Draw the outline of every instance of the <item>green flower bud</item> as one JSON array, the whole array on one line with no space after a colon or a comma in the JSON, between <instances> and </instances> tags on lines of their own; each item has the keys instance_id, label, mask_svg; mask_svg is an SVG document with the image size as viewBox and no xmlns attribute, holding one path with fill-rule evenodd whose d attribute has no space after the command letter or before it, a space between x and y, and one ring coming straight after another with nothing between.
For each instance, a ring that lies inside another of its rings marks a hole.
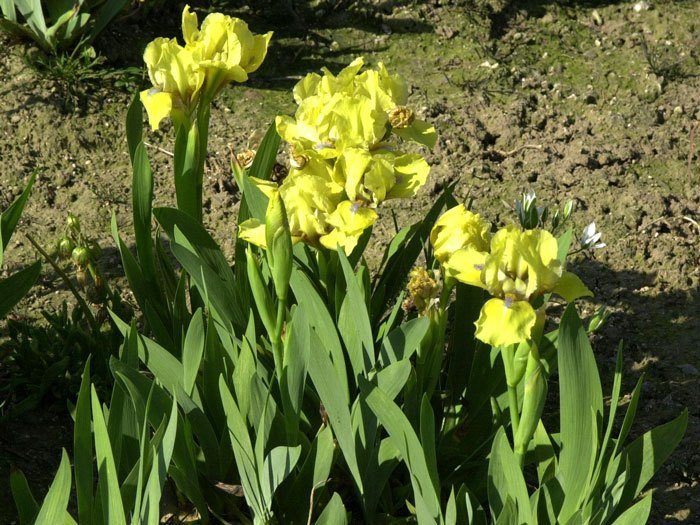
<instances>
[{"instance_id":1,"label":"green flower bud","mask_svg":"<svg viewBox=\"0 0 700 525\"><path fill-rule=\"evenodd\" d=\"M559 227L561 223L560 213L558 209L557 209L553 212L551 220L552 227L552 231Z\"/></svg>"},{"instance_id":2,"label":"green flower bud","mask_svg":"<svg viewBox=\"0 0 700 525\"><path fill-rule=\"evenodd\" d=\"M265 232L267 249L266 254L277 296L282 300L286 299L292 267L292 243L289 225L285 207L278 191L269 200L266 216Z\"/></svg>"},{"instance_id":3,"label":"green flower bud","mask_svg":"<svg viewBox=\"0 0 700 525\"><path fill-rule=\"evenodd\" d=\"M255 302L261 319L270 337L274 332L276 319L272 300L263 280L258 262L249 246L246 250L246 265L249 282L253 296Z\"/></svg>"},{"instance_id":4,"label":"green flower bud","mask_svg":"<svg viewBox=\"0 0 700 525\"><path fill-rule=\"evenodd\" d=\"M72 252L74 248L74 244L70 238L65 236L58 240L57 247L57 251L60 258L65 259L71 257Z\"/></svg>"},{"instance_id":5,"label":"green flower bud","mask_svg":"<svg viewBox=\"0 0 700 525\"><path fill-rule=\"evenodd\" d=\"M606 306L602 306L596 310L596 311L589 321L588 330L589 333L593 333L598 331L606 322L611 313L604 307Z\"/></svg>"},{"instance_id":6,"label":"green flower bud","mask_svg":"<svg viewBox=\"0 0 700 525\"><path fill-rule=\"evenodd\" d=\"M574 201L572 200L568 200L570 201L567 201L564 207L563 214L563 220L565 221L569 219L573 212L574 208Z\"/></svg>"},{"instance_id":7,"label":"green flower bud","mask_svg":"<svg viewBox=\"0 0 700 525\"><path fill-rule=\"evenodd\" d=\"M526 371L524 379L523 400L520 421L514 440L515 451L523 457L535 431L543 410L546 398L547 390L547 383L544 369L540 361L537 350L529 354Z\"/></svg>"},{"instance_id":8,"label":"green flower bud","mask_svg":"<svg viewBox=\"0 0 700 525\"><path fill-rule=\"evenodd\" d=\"M71 256L72 261L79 267L85 267L90 259L90 253L88 249L82 246L78 246L73 249Z\"/></svg>"},{"instance_id":9,"label":"green flower bud","mask_svg":"<svg viewBox=\"0 0 700 525\"><path fill-rule=\"evenodd\" d=\"M69 213L66 220L68 228L77 232L81 231L80 230L80 222L78 218L74 215L71 213Z\"/></svg>"},{"instance_id":10,"label":"green flower bud","mask_svg":"<svg viewBox=\"0 0 700 525\"><path fill-rule=\"evenodd\" d=\"M517 386L522 379L525 373L531 348L531 343L528 341L523 341L518 344L513 357L512 377L507 377L507 383L511 386Z\"/></svg>"}]
</instances>

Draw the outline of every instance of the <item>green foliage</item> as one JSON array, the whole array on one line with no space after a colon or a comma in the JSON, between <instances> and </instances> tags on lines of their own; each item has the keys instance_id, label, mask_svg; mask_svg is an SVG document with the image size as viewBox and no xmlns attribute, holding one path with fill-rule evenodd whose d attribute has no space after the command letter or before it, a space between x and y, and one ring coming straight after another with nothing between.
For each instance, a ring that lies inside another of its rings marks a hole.
<instances>
[{"instance_id":1,"label":"green foliage","mask_svg":"<svg viewBox=\"0 0 700 525\"><path fill-rule=\"evenodd\" d=\"M78 301L78 306L70 311L66 303L56 310L43 310L44 324L18 317L7 319L0 347L0 361L4 376L0 391L4 400L1 417L14 417L33 409L52 398L63 401L72 398L80 381L80 376L87 359L92 356L98 379L96 384L101 388L110 386L109 358L116 352L122 340L105 323L108 309L124 314L128 309L124 307L118 294L109 287L97 263L101 250L98 244L82 232L78 218L69 214L64 232L56 244L56 254L73 266L78 286L84 290L87 301L80 293L68 275L54 258L38 245L31 235L27 234L27 238L59 275ZM38 262L0 282L0 314L4 315L27 292L38 276L41 266ZM34 180L33 178L21 197L1 216L3 227L2 238L7 242L17 222ZM96 315L88 302L98 307Z\"/></svg>"},{"instance_id":2,"label":"green foliage","mask_svg":"<svg viewBox=\"0 0 700 525\"><path fill-rule=\"evenodd\" d=\"M51 0L43 2L39 0L0 0L0 28L10 33L32 39L44 52L55 54L72 49L87 47L126 6L130 0Z\"/></svg>"},{"instance_id":3,"label":"green foliage","mask_svg":"<svg viewBox=\"0 0 700 525\"><path fill-rule=\"evenodd\" d=\"M418 523L422 524L625 523L647 519L651 496L636 500L654 474L682 439L688 412L627 444L642 388L637 384L620 429L615 426L621 393L622 358L618 357L610 409L605 416L600 376L586 332L573 304L568 306L556 330L543 334L545 317L533 338L507 347L491 347L475 339L474 324L487 297L482 289L444 279L442 292L428 298L426 309L412 308L413 268L422 256L429 270L438 267L427 242L440 212L456 203L449 187L420 221L398 231L386 248L375 276L363 256L369 232L351 254L299 244L293 247L284 202L264 195L250 179L269 179L280 139L271 126L250 169L232 168L242 192L238 221L254 216L264 225L267 249L238 246L233 268L201 221L201 164L206 152L208 107L186 128L178 130L174 167L178 209L153 207L153 175L142 137L142 106L136 98L127 112L127 135L133 170L135 252L120 238L115 217L111 228L130 284L142 313L140 331L112 311L112 320L124 339L120 354L109 362L115 382L109 404L101 404L86 364L75 409L75 478L79 524L158 523L164 486L197 511L201 522L284 523ZM71 471L65 456L44 503L38 506L21 474L14 474L12 485L22 523L74 522L66 513L71 485ZM546 407L547 383L558 373L559 407ZM564 261L573 235L568 230L558 238L560 260ZM529 211L520 220L542 221L541 213ZM558 432L549 431L541 419L545 412L547 425L559 425Z\"/></svg>"},{"instance_id":4,"label":"green foliage","mask_svg":"<svg viewBox=\"0 0 700 525\"><path fill-rule=\"evenodd\" d=\"M3 279L0 279L0 320L4 318L10 311L26 294L38 278L41 270L41 264L37 262ZM21 216L35 180L34 174L21 195L4 211L0 211L0 268L2 268L4 260L4 255Z\"/></svg>"},{"instance_id":5,"label":"green foliage","mask_svg":"<svg viewBox=\"0 0 700 525\"><path fill-rule=\"evenodd\" d=\"M39 75L52 80L62 96L64 109L69 112L75 110L79 103L85 100L91 89L103 86L107 83L125 91L131 91L140 84L142 77L142 71L135 67L116 68L107 66L105 57L97 53L93 47L79 47L69 53L49 54L42 50L31 49L27 50L23 57L25 63Z\"/></svg>"},{"instance_id":6,"label":"green foliage","mask_svg":"<svg viewBox=\"0 0 700 525\"><path fill-rule=\"evenodd\" d=\"M78 308L69 311L65 302L58 310L41 312L46 323L42 324L22 319L7 319L6 337L0 346L0 362L8 378L0 387L0 395L6 402L3 416L18 416L37 407L43 402L54 400L63 402L76 394L80 383L80 378L87 359L91 356L96 374L95 383L102 389L110 387L109 359L117 350L120 344L119 336L108 330L94 331L86 328L86 320L82 310Z\"/></svg>"},{"instance_id":7,"label":"green foliage","mask_svg":"<svg viewBox=\"0 0 700 525\"><path fill-rule=\"evenodd\" d=\"M23 474L19 471L13 472L11 483L12 493L19 510L20 524L50 525L64 523L126 525L128 516L132 524L156 524L160 522L160 503L178 432L178 415L175 402L162 420L152 419L152 398L150 393L144 404L135 406L116 386L109 411L101 404L90 378L89 361L85 367L75 412L74 451L75 497L77 501L78 522L69 515L68 509L72 488L71 466L65 450L57 473L41 506L37 505ZM122 358L125 362L135 355L136 337L127 337L122 352ZM134 437L134 442L126 442L126 437ZM142 419L133 419L138 414Z\"/></svg>"}]
</instances>

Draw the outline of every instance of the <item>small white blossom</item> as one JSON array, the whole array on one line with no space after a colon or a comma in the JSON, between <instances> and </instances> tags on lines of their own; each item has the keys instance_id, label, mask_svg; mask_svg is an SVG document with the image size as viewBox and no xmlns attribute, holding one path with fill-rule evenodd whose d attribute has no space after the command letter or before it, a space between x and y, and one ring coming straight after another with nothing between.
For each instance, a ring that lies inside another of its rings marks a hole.
<instances>
[{"instance_id":1,"label":"small white blossom","mask_svg":"<svg viewBox=\"0 0 700 525\"><path fill-rule=\"evenodd\" d=\"M522 199L524 209L528 210L536 200L536 194L534 190L531 189L524 193L523 194L523 201Z\"/></svg>"},{"instance_id":2,"label":"small white blossom","mask_svg":"<svg viewBox=\"0 0 700 525\"><path fill-rule=\"evenodd\" d=\"M592 222L584 228L582 236L580 240L581 244L584 249L599 249L605 247L606 243L600 241L602 233L597 231L596 228L595 222Z\"/></svg>"}]
</instances>

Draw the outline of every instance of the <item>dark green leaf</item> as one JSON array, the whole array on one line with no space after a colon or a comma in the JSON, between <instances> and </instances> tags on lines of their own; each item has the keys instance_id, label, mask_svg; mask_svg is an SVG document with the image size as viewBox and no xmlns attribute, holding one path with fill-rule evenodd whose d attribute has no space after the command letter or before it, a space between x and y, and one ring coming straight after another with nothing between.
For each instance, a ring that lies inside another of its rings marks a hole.
<instances>
[{"instance_id":1,"label":"dark green leaf","mask_svg":"<svg viewBox=\"0 0 700 525\"><path fill-rule=\"evenodd\" d=\"M36 179L36 174L32 174L27 185L20 196L10 205L8 209L0 213L0 267L3 263L3 253L8 246L11 238L19 221Z\"/></svg>"},{"instance_id":2,"label":"dark green leaf","mask_svg":"<svg viewBox=\"0 0 700 525\"><path fill-rule=\"evenodd\" d=\"M241 308L237 284L231 269L216 243L201 225L184 213L171 208L155 208L154 213L157 220L161 224L171 240L173 253L194 281L208 304L226 325L231 326L236 330L242 332L247 323L248 317Z\"/></svg>"},{"instance_id":3,"label":"dark green leaf","mask_svg":"<svg viewBox=\"0 0 700 525\"><path fill-rule=\"evenodd\" d=\"M355 274L344 252L338 248L338 255L345 279L346 291L345 297L342 303L338 317L338 327L345 344L355 376L365 375L375 364L373 335L367 308Z\"/></svg>"},{"instance_id":4,"label":"dark green leaf","mask_svg":"<svg viewBox=\"0 0 700 525\"><path fill-rule=\"evenodd\" d=\"M686 408L682 414L673 420L657 427L646 433L634 441L623 451L623 455L626 459L628 465L627 472L627 480L620 503L622 509L631 503L676 448L685 434L688 420L688 412Z\"/></svg>"},{"instance_id":5,"label":"dark green leaf","mask_svg":"<svg viewBox=\"0 0 700 525\"><path fill-rule=\"evenodd\" d=\"M151 215L153 196L153 178L149 160L144 143L140 142L135 148L133 160L132 196L134 231L138 256L142 271L151 289L157 290L155 263L153 252L153 242L151 238Z\"/></svg>"},{"instance_id":6,"label":"dark green leaf","mask_svg":"<svg viewBox=\"0 0 700 525\"><path fill-rule=\"evenodd\" d=\"M264 180L268 180L276 161L277 153L281 139L276 130L276 125L274 121L269 127L265 135L258 148L251 167L249 171L249 176Z\"/></svg>"},{"instance_id":7,"label":"dark green leaf","mask_svg":"<svg viewBox=\"0 0 700 525\"><path fill-rule=\"evenodd\" d=\"M74 463L76 492L78 505L78 520L81 525L90 525L92 521L93 505L94 496L93 491L93 448L90 388L91 383L90 374L90 356L85 365L76 406L74 436Z\"/></svg>"},{"instance_id":8,"label":"dark green leaf","mask_svg":"<svg viewBox=\"0 0 700 525\"><path fill-rule=\"evenodd\" d=\"M105 523L112 525L126 525L126 521L114 457L101 406L93 385L92 390L92 408L96 457L99 476L99 485L100 501Z\"/></svg>"},{"instance_id":9,"label":"dark green leaf","mask_svg":"<svg viewBox=\"0 0 700 525\"><path fill-rule=\"evenodd\" d=\"M350 414L347 391L339 387L345 378L340 377L345 369L338 369L332 361L330 353L327 347L328 341L319 337L315 331L310 331L313 353L309 360L309 374L327 413L332 428L357 486L358 490L362 491L363 484L358 464Z\"/></svg>"},{"instance_id":10,"label":"dark green leaf","mask_svg":"<svg viewBox=\"0 0 700 525\"><path fill-rule=\"evenodd\" d=\"M17 470L12 470L10 477L10 485L13 498L18 511L20 525L32 525L39 511L39 507L28 485L26 478L22 472Z\"/></svg>"},{"instance_id":11,"label":"dark green leaf","mask_svg":"<svg viewBox=\"0 0 700 525\"><path fill-rule=\"evenodd\" d=\"M183 347L183 360L182 364L184 376L183 379L183 387L186 393L191 396L194 388L204 351L205 339L205 334L202 310L198 309L193 316L187 331Z\"/></svg>"},{"instance_id":12,"label":"dark green leaf","mask_svg":"<svg viewBox=\"0 0 700 525\"><path fill-rule=\"evenodd\" d=\"M128 146L132 164L134 164L134 158L137 147L142 144L143 138L143 106L140 100L140 96L136 92L128 108L126 122L126 133Z\"/></svg>"},{"instance_id":13,"label":"dark green leaf","mask_svg":"<svg viewBox=\"0 0 700 525\"><path fill-rule=\"evenodd\" d=\"M612 525L638 525L647 523L651 508L652 502L652 494L650 493L623 513L614 521Z\"/></svg>"},{"instance_id":14,"label":"dark green leaf","mask_svg":"<svg viewBox=\"0 0 700 525\"><path fill-rule=\"evenodd\" d=\"M415 505L419 522L437 522L441 514L439 494L434 484L423 447L407 418L402 411L387 394L378 387L372 385L365 381L361 381L361 388L368 404L377 417L380 423L386 430L393 444L399 451L410 472L415 500Z\"/></svg>"},{"instance_id":15,"label":"dark green leaf","mask_svg":"<svg viewBox=\"0 0 700 525\"><path fill-rule=\"evenodd\" d=\"M529 522L531 514L527 487L518 461L508 442L504 428L500 428L493 442L490 456L488 472L488 499L492 514L499 517L499 522L502 514L507 511L507 500L515 501L516 516L519 516L519 523L525 523Z\"/></svg>"},{"instance_id":16,"label":"dark green leaf","mask_svg":"<svg viewBox=\"0 0 700 525\"><path fill-rule=\"evenodd\" d=\"M9 277L0 281L0 320L23 298L39 277L41 270L41 264L38 260L36 263L15 273Z\"/></svg>"}]
</instances>

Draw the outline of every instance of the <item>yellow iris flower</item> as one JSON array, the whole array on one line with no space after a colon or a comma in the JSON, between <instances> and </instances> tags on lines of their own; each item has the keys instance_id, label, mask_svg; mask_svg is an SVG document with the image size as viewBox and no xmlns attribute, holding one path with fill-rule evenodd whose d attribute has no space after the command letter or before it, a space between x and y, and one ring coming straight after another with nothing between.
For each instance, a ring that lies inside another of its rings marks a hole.
<instances>
[{"instance_id":1,"label":"yellow iris flower","mask_svg":"<svg viewBox=\"0 0 700 525\"><path fill-rule=\"evenodd\" d=\"M265 58L272 32L261 35L254 35L243 20L218 13L209 14L198 29L198 16L185 6L182 17L182 30L186 48L191 50L198 60L199 67L204 70L208 81L214 83L218 82L220 86L215 86L215 90L231 81L242 82L248 80L248 74L257 70Z\"/></svg>"},{"instance_id":2,"label":"yellow iris flower","mask_svg":"<svg viewBox=\"0 0 700 525\"><path fill-rule=\"evenodd\" d=\"M354 249L362 233L377 221L376 207L387 199L412 197L425 184L430 168L422 155L401 152L392 137L392 117L399 106L406 111L407 87L399 77L390 75L383 65L361 73L365 61L359 57L335 76L325 68L322 75L314 73L307 75L294 87L294 98L298 105L294 116L279 116L276 120L277 132L289 145L291 169L284 182L278 186L273 183L258 181L258 187L268 195L278 190L286 208L293 240L334 250L339 246L348 253ZM263 229L259 221L247 221L241 225L240 238L263 247ZM401 130L418 122L411 113L411 118L401 123ZM419 137L418 142L431 144L435 141ZM434 135L434 128L425 124L424 128Z\"/></svg>"},{"instance_id":3,"label":"yellow iris flower","mask_svg":"<svg viewBox=\"0 0 700 525\"><path fill-rule=\"evenodd\" d=\"M383 64L362 72L364 61L358 58L336 75L324 68L323 75L312 73L303 78L294 88L294 97L299 106L294 116L278 116L276 122L277 130L283 140L290 144L291 165L302 171L311 158L325 159L333 168L333 178L338 185L343 188L348 201L361 201L370 206L376 206L386 199L412 197L425 184L430 168L422 155L402 153L393 139L392 131L403 135L407 140L429 145L434 144L434 128L416 119L410 109L405 106L408 92L405 82L397 76L390 75ZM398 113L407 118L397 118Z\"/></svg>"},{"instance_id":4,"label":"yellow iris flower","mask_svg":"<svg viewBox=\"0 0 700 525\"><path fill-rule=\"evenodd\" d=\"M434 251L434 255L437 260L444 264L462 251L470 249L479 252L487 252L490 240L490 225L479 214L471 212L463 205L458 205L445 212L436 222L430 234L430 241Z\"/></svg>"},{"instance_id":5,"label":"yellow iris flower","mask_svg":"<svg viewBox=\"0 0 700 525\"><path fill-rule=\"evenodd\" d=\"M329 165L321 159L311 159L302 170L292 169L283 183L279 186L272 182L253 179L258 188L270 198L278 191L286 208L293 243L301 241L317 246L324 246L335 249L338 244L350 251L363 231L376 220L376 214L373 210L353 209L351 202L344 200L342 188L333 181ZM254 218L240 224L240 238L265 248L264 224Z\"/></svg>"},{"instance_id":6,"label":"yellow iris flower","mask_svg":"<svg viewBox=\"0 0 700 525\"><path fill-rule=\"evenodd\" d=\"M144 58L153 87L140 93L140 97L148 115L151 128L157 129L163 119L169 116L184 123L194 110L204 92L208 98L215 96L230 81L242 82L248 79L248 74L258 69L265 57L272 33L253 35L244 21L217 13L209 14L198 29L197 15L191 12L187 5L182 14L182 29L185 46L180 45L175 39L157 38L148 45L144 53Z\"/></svg>"},{"instance_id":7,"label":"yellow iris flower","mask_svg":"<svg viewBox=\"0 0 700 525\"><path fill-rule=\"evenodd\" d=\"M431 233L431 239L436 259L442 263L447 274L464 283L484 288L492 297L483 306L476 324L476 337L493 346L504 346L518 343L530 339L537 320L537 313L532 303L545 294L556 293L568 301L592 294L576 275L564 270L564 266L558 258L558 244L556 239L549 231L538 229L524 231L513 225L500 229L489 241L487 224L476 214L469 212L461 205L445 213L436 223Z\"/></svg>"},{"instance_id":8,"label":"yellow iris flower","mask_svg":"<svg viewBox=\"0 0 700 525\"><path fill-rule=\"evenodd\" d=\"M509 226L496 233L491 241L490 252L484 261L481 273L481 285L494 297L485 304L476 323L476 337L493 346L505 346L530 339L538 315L530 302L546 293L556 293L568 301L592 294L576 275L564 270L562 262L558 258L558 243L549 231L539 229L523 231L514 226Z\"/></svg>"},{"instance_id":9,"label":"yellow iris flower","mask_svg":"<svg viewBox=\"0 0 700 525\"><path fill-rule=\"evenodd\" d=\"M180 46L175 39L157 38L146 46L144 54L144 60L147 66L149 77L153 86L152 88L141 92L140 97L149 117L149 123L153 129L158 129L160 122L165 118L172 115L176 120L185 117L196 103L198 97L204 82L204 72L198 69L196 60L191 51Z\"/></svg>"},{"instance_id":10,"label":"yellow iris flower","mask_svg":"<svg viewBox=\"0 0 700 525\"><path fill-rule=\"evenodd\" d=\"M323 246L334 251L339 246L348 254L352 252L356 246L359 239L363 232L375 222L378 217L377 213L373 209L363 206L358 202L351 202L346 200L341 202L336 208L326 219L327 223L333 227L329 233L321 237L320 241Z\"/></svg>"},{"instance_id":11,"label":"yellow iris flower","mask_svg":"<svg viewBox=\"0 0 700 525\"><path fill-rule=\"evenodd\" d=\"M360 146L374 148L380 145L392 132L403 139L434 147L436 135L434 127L415 117L413 111L407 107L408 90L404 81L397 76L389 74L384 65L380 63L376 68L359 73L364 64L363 58L357 58L336 76L324 68L323 75L311 73L298 82L294 89L294 98L299 107L294 117L280 116L277 120L277 128L280 135L285 141L302 149L332 150L323 154L328 158L334 158L342 148Z\"/></svg>"}]
</instances>

